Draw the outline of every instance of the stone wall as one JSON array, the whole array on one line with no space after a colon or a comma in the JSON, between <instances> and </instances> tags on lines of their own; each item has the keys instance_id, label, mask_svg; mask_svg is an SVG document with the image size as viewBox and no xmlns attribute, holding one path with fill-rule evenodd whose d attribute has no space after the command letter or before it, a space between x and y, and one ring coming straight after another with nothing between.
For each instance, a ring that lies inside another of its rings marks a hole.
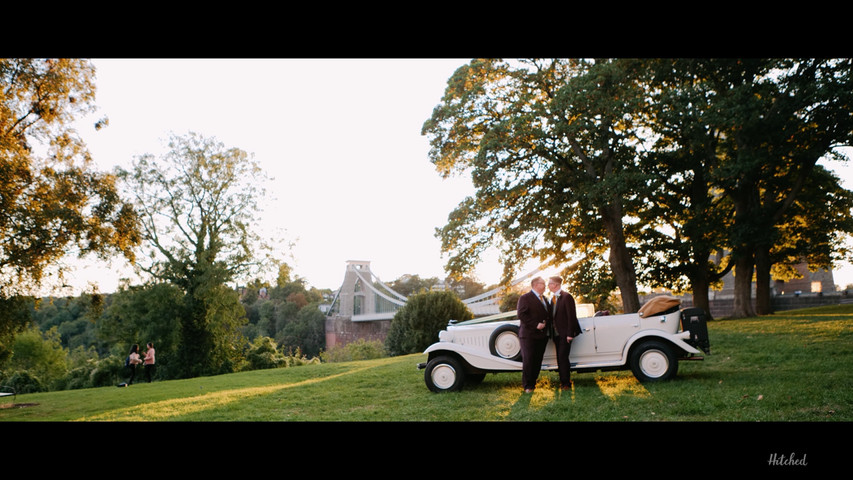
<instances>
[{"instance_id":1,"label":"stone wall","mask_svg":"<svg viewBox=\"0 0 853 480\"><path fill-rule=\"evenodd\" d=\"M341 347L358 340L363 339L367 341L384 341L390 328L391 320L379 320L356 322L351 321L351 317L346 315L333 315L326 318L325 326L326 344L326 349L330 349L334 347Z\"/></svg>"}]
</instances>

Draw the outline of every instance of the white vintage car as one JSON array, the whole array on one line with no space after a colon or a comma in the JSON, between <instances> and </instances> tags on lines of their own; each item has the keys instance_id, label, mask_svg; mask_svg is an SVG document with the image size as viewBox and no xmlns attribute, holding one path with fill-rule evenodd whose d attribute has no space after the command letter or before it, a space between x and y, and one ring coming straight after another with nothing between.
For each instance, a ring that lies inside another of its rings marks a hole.
<instances>
[{"instance_id":1,"label":"white vintage car","mask_svg":"<svg viewBox=\"0 0 853 480\"><path fill-rule=\"evenodd\" d=\"M570 358L572 371L582 372L630 369L639 381L645 382L665 380L676 376L679 360L703 360L700 350L710 354L705 312L699 308L680 309L676 306L665 311L653 313L647 312L628 314L583 317L578 319L583 333L573 340ZM463 386L481 382L487 373L520 372L522 368L520 342L518 336L519 321L515 311L462 322L451 321L446 329L439 332L439 341L426 349L428 361L417 366L425 371L425 383L430 390L436 392L461 390ZM542 366L542 370L557 370L554 342L549 340Z\"/></svg>"}]
</instances>

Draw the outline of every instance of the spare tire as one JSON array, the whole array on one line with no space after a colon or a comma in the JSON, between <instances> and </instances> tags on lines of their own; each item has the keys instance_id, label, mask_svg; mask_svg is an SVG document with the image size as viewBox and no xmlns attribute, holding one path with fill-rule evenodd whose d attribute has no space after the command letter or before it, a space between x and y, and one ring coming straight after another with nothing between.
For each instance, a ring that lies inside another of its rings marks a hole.
<instances>
[{"instance_id":1,"label":"spare tire","mask_svg":"<svg viewBox=\"0 0 853 480\"><path fill-rule=\"evenodd\" d=\"M492 333L489 340L489 349L491 354L504 359L515 361L521 361L521 345L518 335L519 327L511 324L505 324L495 329Z\"/></svg>"}]
</instances>

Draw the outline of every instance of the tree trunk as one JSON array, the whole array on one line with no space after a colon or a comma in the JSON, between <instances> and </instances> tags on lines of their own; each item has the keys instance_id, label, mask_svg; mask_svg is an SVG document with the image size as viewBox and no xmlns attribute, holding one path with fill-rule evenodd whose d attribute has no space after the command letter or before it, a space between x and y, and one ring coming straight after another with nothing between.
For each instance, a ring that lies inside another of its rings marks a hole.
<instances>
[{"instance_id":1,"label":"tree trunk","mask_svg":"<svg viewBox=\"0 0 853 480\"><path fill-rule=\"evenodd\" d=\"M755 261L756 299L755 313L758 315L767 315L773 313L770 283L771 281L771 265L769 257L769 247L760 247L756 250Z\"/></svg>"},{"instance_id":2,"label":"tree trunk","mask_svg":"<svg viewBox=\"0 0 853 480\"><path fill-rule=\"evenodd\" d=\"M610 247L609 260L610 266L621 294L623 309L623 313L636 313L640 307L636 279L636 274L631 255L626 245L624 234L620 207L611 205L602 209L602 216L607 233Z\"/></svg>"},{"instance_id":3,"label":"tree trunk","mask_svg":"<svg viewBox=\"0 0 853 480\"><path fill-rule=\"evenodd\" d=\"M694 307L703 309L706 313L710 321L712 317L710 310L709 291L710 287L710 283L705 273L700 273L695 276L696 277L691 279L693 302Z\"/></svg>"},{"instance_id":4,"label":"tree trunk","mask_svg":"<svg viewBox=\"0 0 853 480\"><path fill-rule=\"evenodd\" d=\"M732 316L737 318L750 317L755 316L751 298L751 289L753 273L753 259L752 255L739 254L735 262L735 267L734 276L735 280L734 291L734 311Z\"/></svg>"}]
</instances>

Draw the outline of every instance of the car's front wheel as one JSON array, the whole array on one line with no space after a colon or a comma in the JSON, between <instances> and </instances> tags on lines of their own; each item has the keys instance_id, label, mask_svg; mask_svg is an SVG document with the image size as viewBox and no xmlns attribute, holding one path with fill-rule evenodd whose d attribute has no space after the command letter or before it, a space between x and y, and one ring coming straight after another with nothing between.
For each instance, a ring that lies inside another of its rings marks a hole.
<instances>
[{"instance_id":1,"label":"car's front wheel","mask_svg":"<svg viewBox=\"0 0 853 480\"><path fill-rule=\"evenodd\" d=\"M630 359L630 366L633 373L638 380L642 382L648 382L668 380L674 377L677 373L678 363L672 348L664 342L652 340L643 343L633 350Z\"/></svg>"},{"instance_id":2,"label":"car's front wheel","mask_svg":"<svg viewBox=\"0 0 853 480\"><path fill-rule=\"evenodd\" d=\"M450 356L439 356L429 361L426 367L424 376L426 385L431 391L436 392L457 391L462 389L465 379L465 373L462 364L456 359Z\"/></svg>"}]
</instances>

